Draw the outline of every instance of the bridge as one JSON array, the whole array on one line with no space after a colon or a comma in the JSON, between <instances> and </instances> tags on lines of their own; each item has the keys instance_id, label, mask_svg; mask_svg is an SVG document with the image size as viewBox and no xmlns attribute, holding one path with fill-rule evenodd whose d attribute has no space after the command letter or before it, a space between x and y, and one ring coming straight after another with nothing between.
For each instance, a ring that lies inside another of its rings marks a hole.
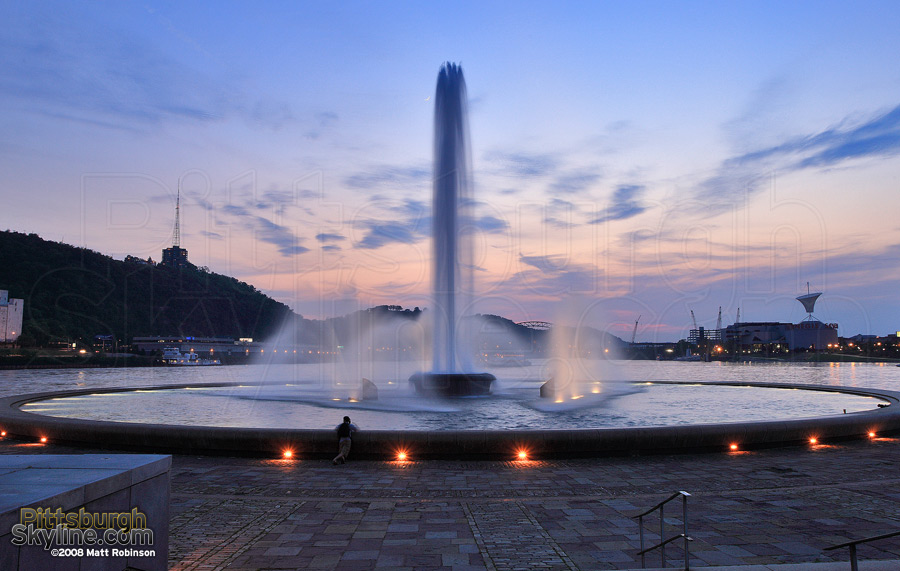
<instances>
[{"instance_id":1,"label":"bridge","mask_svg":"<svg viewBox=\"0 0 900 571\"><path fill-rule=\"evenodd\" d=\"M552 323L543 321L524 321L515 324L534 330L544 331L548 330L552 328Z\"/></svg>"}]
</instances>

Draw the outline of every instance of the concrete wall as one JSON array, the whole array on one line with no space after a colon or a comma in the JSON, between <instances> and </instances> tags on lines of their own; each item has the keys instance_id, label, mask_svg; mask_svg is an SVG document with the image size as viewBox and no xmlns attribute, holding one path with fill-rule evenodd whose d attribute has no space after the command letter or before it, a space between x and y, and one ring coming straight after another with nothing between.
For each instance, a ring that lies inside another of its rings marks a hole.
<instances>
[{"instance_id":1,"label":"concrete wall","mask_svg":"<svg viewBox=\"0 0 900 571\"><path fill-rule=\"evenodd\" d=\"M119 454L85 455L36 455L0 456L0 568L4 571L28 571L42 569L85 571L91 570L120 571L127 568L145 571L164 571L167 567L168 551L169 483L171 456ZM88 514L126 513L135 510L146 517L146 528L153 532L153 545L50 545L51 549L36 545L13 545L13 526L22 522L22 508L60 510L62 514L78 513L81 508ZM152 555L135 555L134 550L152 551ZM133 551L124 555L116 555L113 549ZM53 549L69 550L55 555Z\"/></svg>"}]
</instances>

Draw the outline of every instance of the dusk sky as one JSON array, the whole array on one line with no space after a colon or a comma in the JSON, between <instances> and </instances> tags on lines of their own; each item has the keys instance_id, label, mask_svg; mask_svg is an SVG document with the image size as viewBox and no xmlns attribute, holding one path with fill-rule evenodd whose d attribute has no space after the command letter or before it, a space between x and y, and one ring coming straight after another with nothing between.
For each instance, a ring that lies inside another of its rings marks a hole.
<instances>
[{"instance_id":1,"label":"dusk sky","mask_svg":"<svg viewBox=\"0 0 900 571\"><path fill-rule=\"evenodd\" d=\"M900 331L900 64L900 2L882 2L391 2L369 3L20 2L0 2L0 180L3 196L0 227L92 249L121 260L128 254L156 260L172 240L176 188L181 184L181 241L193 263L246 281L312 319L378 304L429 306L431 170L434 86L442 62L460 62L468 85L477 221L476 279L480 293L476 311L522 320L561 321L567 314L627 339L639 314L638 341L667 341L687 336L693 309L701 326L714 327L719 306L728 325L740 307L742 321L799 321L806 316L796 297L810 288L824 292L815 310L819 320L840 323L840 335Z\"/></svg>"}]
</instances>

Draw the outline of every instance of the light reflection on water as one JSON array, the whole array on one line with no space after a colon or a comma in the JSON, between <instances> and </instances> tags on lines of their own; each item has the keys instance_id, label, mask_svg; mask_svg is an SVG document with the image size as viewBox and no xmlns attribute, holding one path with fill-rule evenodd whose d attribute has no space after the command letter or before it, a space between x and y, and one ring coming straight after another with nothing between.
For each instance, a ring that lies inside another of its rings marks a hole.
<instances>
[{"instance_id":1,"label":"light reflection on water","mask_svg":"<svg viewBox=\"0 0 900 571\"><path fill-rule=\"evenodd\" d=\"M536 397L545 365L539 361L530 367L496 369L495 396L447 401L431 401L408 394L405 378L420 367L417 363L369 363L350 365L290 365L175 368L0 371L0 394L6 395L45 391L190 383L195 386L215 382L278 383L269 387L248 386L184 391L116 393L98 396L42 401L24 409L42 414L121 421L178 424L296 428L332 428L345 413L363 428L400 430L479 429L485 430L667 425L768 420L822 416L875 408L877 400L852 395L739 387L710 387L654 385L637 393L611 397L610 393L634 391L634 385L605 382L600 395L587 394L576 403L569 403L560 411ZM651 381L657 380L763 382L894 389L900 368L879 364L748 364L649 362L634 362L613 368L618 380ZM381 398L375 403L349 403L357 384L348 381L366 376L378 384Z\"/></svg>"}]
</instances>

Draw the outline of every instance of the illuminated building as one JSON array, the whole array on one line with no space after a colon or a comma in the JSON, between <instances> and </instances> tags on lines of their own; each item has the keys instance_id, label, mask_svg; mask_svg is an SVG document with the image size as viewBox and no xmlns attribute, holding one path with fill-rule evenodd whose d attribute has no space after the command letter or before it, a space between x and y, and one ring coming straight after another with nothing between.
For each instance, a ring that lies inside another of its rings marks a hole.
<instances>
[{"instance_id":1,"label":"illuminated building","mask_svg":"<svg viewBox=\"0 0 900 571\"><path fill-rule=\"evenodd\" d=\"M0 343L14 343L18 338L22 331L24 300L9 298L7 290L0 290Z\"/></svg>"}]
</instances>

